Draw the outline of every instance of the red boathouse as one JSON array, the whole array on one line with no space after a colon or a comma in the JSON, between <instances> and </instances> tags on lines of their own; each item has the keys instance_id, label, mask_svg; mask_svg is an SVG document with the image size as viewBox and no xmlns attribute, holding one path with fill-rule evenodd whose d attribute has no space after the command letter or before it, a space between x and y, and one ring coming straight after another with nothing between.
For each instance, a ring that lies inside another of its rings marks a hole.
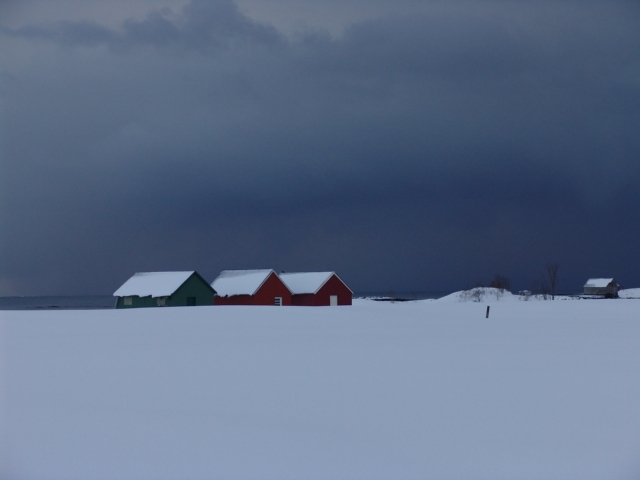
<instances>
[{"instance_id":1,"label":"red boathouse","mask_svg":"<svg viewBox=\"0 0 640 480\"><path fill-rule=\"evenodd\" d=\"M292 304L299 306L327 306L352 305L352 299L353 293L347 285L333 272L304 272L302 273L281 273L280 277L284 283L292 293Z\"/></svg>"},{"instance_id":2,"label":"red boathouse","mask_svg":"<svg viewBox=\"0 0 640 480\"><path fill-rule=\"evenodd\" d=\"M274 271L270 269L262 270L225 270L210 284L216 292L214 305L274 305L279 306L292 305L292 296L290 291Z\"/></svg>"}]
</instances>

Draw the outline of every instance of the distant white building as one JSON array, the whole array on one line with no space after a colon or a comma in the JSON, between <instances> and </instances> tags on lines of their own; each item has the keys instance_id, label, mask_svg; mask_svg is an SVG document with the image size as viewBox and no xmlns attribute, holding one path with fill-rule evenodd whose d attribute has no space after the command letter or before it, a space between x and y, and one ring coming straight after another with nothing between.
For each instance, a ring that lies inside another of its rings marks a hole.
<instances>
[{"instance_id":1,"label":"distant white building","mask_svg":"<svg viewBox=\"0 0 640 480\"><path fill-rule=\"evenodd\" d=\"M584 294L593 295L602 295L608 297L618 297L618 294L620 287L617 283L614 278L596 278L592 279L589 279L584 286Z\"/></svg>"}]
</instances>

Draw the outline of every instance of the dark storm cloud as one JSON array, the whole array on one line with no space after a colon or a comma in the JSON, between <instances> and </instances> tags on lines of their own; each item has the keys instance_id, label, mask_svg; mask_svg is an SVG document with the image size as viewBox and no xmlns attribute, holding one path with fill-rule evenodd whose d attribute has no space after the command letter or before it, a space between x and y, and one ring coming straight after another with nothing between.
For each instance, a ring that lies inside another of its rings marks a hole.
<instances>
[{"instance_id":1,"label":"dark storm cloud","mask_svg":"<svg viewBox=\"0 0 640 480\"><path fill-rule=\"evenodd\" d=\"M489 1L486 14L453 7L410 17L394 16L353 25L337 38L322 32L305 32L289 37L242 14L233 2L191 2L180 11L160 10L112 29L89 21L24 26L2 31L16 51L29 51L29 58L2 73L5 111L3 281L14 293L109 292L135 270L197 268L210 279L222 268L336 269L357 290L425 290L461 288L501 271L526 288L550 259L562 262L566 288L578 288L584 276L616 275L624 282L640 282L640 274L630 266L637 259L640 165L640 61L637 54L640 38L630 4L527 4L498 15Z\"/></svg>"},{"instance_id":2,"label":"dark storm cloud","mask_svg":"<svg viewBox=\"0 0 640 480\"><path fill-rule=\"evenodd\" d=\"M214 2L204 1L194 1L183 8L179 15L175 15L167 8L152 12L143 21L131 20L124 21L120 30L110 29L91 21L77 22L64 21L39 25L29 25L14 29L6 29L6 33L18 37L29 39L51 41L64 46L75 47L83 46L90 47L105 45L115 51L122 51L138 46L152 46L161 47L176 46L181 49L207 52L223 46L234 40L241 40L259 43L275 43L283 39L273 27L255 23L240 13L235 3L231 1L219 0Z\"/></svg>"}]
</instances>

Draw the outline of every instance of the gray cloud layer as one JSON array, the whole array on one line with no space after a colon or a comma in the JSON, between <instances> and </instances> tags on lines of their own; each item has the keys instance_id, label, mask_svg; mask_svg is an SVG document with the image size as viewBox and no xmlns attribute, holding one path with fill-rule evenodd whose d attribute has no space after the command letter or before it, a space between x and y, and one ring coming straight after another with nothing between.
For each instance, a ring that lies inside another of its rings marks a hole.
<instances>
[{"instance_id":1,"label":"gray cloud layer","mask_svg":"<svg viewBox=\"0 0 640 480\"><path fill-rule=\"evenodd\" d=\"M408 17L394 16L352 25L338 38L316 30L289 37L242 14L231 1L192 2L179 11L157 10L142 20L127 20L117 30L92 22L62 22L3 29L3 38L15 58L2 72L4 122L1 285L10 293L110 293L134 271L196 268L211 280L221 268L272 267L285 270L336 269L357 290L448 290L463 287L501 271L526 288L550 259L561 261L565 289L579 288L585 276L614 275L629 286L640 285L638 265L640 153L640 35L633 3L542 3L518 15L496 14L495 4L487 3L487 14L456 7Z\"/></svg>"}]
</instances>

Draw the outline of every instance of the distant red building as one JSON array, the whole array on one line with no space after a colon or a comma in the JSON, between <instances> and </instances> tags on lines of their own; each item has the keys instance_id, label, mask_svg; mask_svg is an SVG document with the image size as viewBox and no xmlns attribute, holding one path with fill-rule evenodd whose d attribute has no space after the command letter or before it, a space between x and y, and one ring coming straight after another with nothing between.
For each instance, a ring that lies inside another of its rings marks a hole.
<instances>
[{"instance_id":1,"label":"distant red building","mask_svg":"<svg viewBox=\"0 0 640 480\"><path fill-rule=\"evenodd\" d=\"M347 285L333 272L304 272L302 273L281 273L280 277L284 283L292 293L292 304L299 306L327 306L352 305L352 299L353 293Z\"/></svg>"},{"instance_id":2,"label":"distant red building","mask_svg":"<svg viewBox=\"0 0 640 480\"><path fill-rule=\"evenodd\" d=\"M221 272L211 285L216 292L214 305L274 305L279 306L292 305L292 293L273 270L266 269L264 270L226 270Z\"/></svg>"}]
</instances>

